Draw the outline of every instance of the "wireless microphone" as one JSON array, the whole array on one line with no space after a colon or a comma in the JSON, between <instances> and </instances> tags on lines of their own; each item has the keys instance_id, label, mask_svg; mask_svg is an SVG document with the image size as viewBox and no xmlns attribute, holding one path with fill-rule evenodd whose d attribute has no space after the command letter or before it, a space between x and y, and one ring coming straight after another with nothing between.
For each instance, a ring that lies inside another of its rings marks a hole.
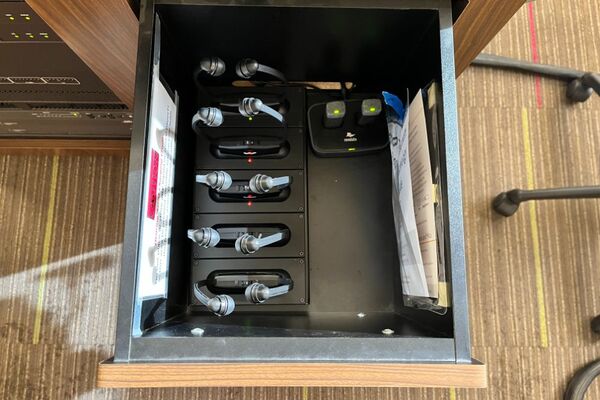
<instances>
[{"instance_id":1,"label":"wireless microphone","mask_svg":"<svg viewBox=\"0 0 600 400\"><path fill-rule=\"evenodd\" d=\"M258 238L251 234L246 233L239 237L238 238L235 243L235 247L236 251L246 255L254 253L259 250L263 247L273 244L279 241L283 240L284 236L281 232L262 238L259 236Z\"/></svg>"},{"instance_id":2,"label":"wireless microphone","mask_svg":"<svg viewBox=\"0 0 600 400\"><path fill-rule=\"evenodd\" d=\"M323 124L325 128L338 128L342 126L346 112L346 105L344 101L332 101L326 103L325 112L323 120Z\"/></svg>"},{"instance_id":3,"label":"wireless microphone","mask_svg":"<svg viewBox=\"0 0 600 400\"><path fill-rule=\"evenodd\" d=\"M361 105L361 110L360 115L358 119L358 125L363 126L373 123L381 113L382 109L382 104L381 100L376 98L366 99L362 100Z\"/></svg>"},{"instance_id":4,"label":"wireless microphone","mask_svg":"<svg viewBox=\"0 0 600 400\"><path fill-rule=\"evenodd\" d=\"M259 98L248 97L243 99L239 104L238 109L240 113L244 116L249 118L257 115L261 112L265 113L271 116L281 123L285 122L282 114L270 107L263 103Z\"/></svg>"},{"instance_id":5,"label":"wireless microphone","mask_svg":"<svg viewBox=\"0 0 600 400\"><path fill-rule=\"evenodd\" d=\"M280 296L286 294L291 290L292 286L289 284L275 287L271 288L261 283L255 282L246 287L245 292L245 296L248 302L256 304L264 303L264 302L273 297Z\"/></svg>"},{"instance_id":6,"label":"wireless microphone","mask_svg":"<svg viewBox=\"0 0 600 400\"><path fill-rule=\"evenodd\" d=\"M275 187L281 188L287 186L291 183L291 176L286 176L275 178L262 174L258 174L250 179L249 183L249 187L252 192L258 194L263 194L268 192Z\"/></svg>"},{"instance_id":7,"label":"wireless microphone","mask_svg":"<svg viewBox=\"0 0 600 400\"><path fill-rule=\"evenodd\" d=\"M193 241L203 247L207 248L211 247L215 247L220 241L220 235L218 231L212 228L208 227L204 227L199 229L189 229L187 232L187 236Z\"/></svg>"},{"instance_id":8,"label":"wireless microphone","mask_svg":"<svg viewBox=\"0 0 600 400\"><path fill-rule=\"evenodd\" d=\"M287 80L283 73L275 69L259 63L254 59L246 58L239 61L236 65L236 74L241 78L245 79L249 79L254 76L258 72L265 73L274 77L287 84Z\"/></svg>"},{"instance_id":9,"label":"wireless microphone","mask_svg":"<svg viewBox=\"0 0 600 400\"><path fill-rule=\"evenodd\" d=\"M194 284L194 294L198 301L204 305L217 316L225 316L230 314L234 311L235 307L235 302L231 296L227 295L218 295L212 298L210 298L205 294L201 291L201 287L206 285L206 281L199 281Z\"/></svg>"},{"instance_id":10,"label":"wireless microphone","mask_svg":"<svg viewBox=\"0 0 600 400\"><path fill-rule=\"evenodd\" d=\"M194 72L194 78L197 82L199 77L203 72L210 76L215 77L221 76L226 70L225 62L221 59L217 57L205 57L200 60L198 68Z\"/></svg>"},{"instance_id":11,"label":"wireless microphone","mask_svg":"<svg viewBox=\"0 0 600 400\"><path fill-rule=\"evenodd\" d=\"M202 107L194 115L192 119L192 127L194 131L198 132L198 127L200 121L209 127L216 127L220 126L223 122L223 114L219 108L213 107Z\"/></svg>"},{"instance_id":12,"label":"wireless microphone","mask_svg":"<svg viewBox=\"0 0 600 400\"><path fill-rule=\"evenodd\" d=\"M203 175L196 175L196 182L204 184L217 191L226 190L230 188L232 184L232 180L231 176L227 173L223 171L216 171Z\"/></svg>"}]
</instances>

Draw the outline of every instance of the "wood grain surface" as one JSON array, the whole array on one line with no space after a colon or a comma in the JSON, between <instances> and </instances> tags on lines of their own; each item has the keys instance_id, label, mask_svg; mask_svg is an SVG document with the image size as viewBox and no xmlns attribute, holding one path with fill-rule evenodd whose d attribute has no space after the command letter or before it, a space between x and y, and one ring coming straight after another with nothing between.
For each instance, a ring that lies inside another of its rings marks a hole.
<instances>
[{"instance_id":1,"label":"wood grain surface","mask_svg":"<svg viewBox=\"0 0 600 400\"><path fill-rule=\"evenodd\" d=\"M526 1L527 0L470 0L465 9L456 22L454 28L455 53L456 75L458 77L466 69L473 59L474 59Z\"/></svg>"},{"instance_id":2,"label":"wood grain surface","mask_svg":"<svg viewBox=\"0 0 600 400\"><path fill-rule=\"evenodd\" d=\"M138 22L134 14L126 0L26 0L27 4L31 7L120 99L131 109L133 102L137 48Z\"/></svg>"},{"instance_id":3,"label":"wood grain surface","mask_svg":"<svg viewBox=\"0 0 600 400\"><path fill-rule=\"evenodd\" d=\"M204 364L192 363L120 364L108 362L99 365L97 386L106 388L147 387L230 387L263 386L267 387L280 386L296 387L301 386L330 387L354 386L367 387L448 387L481 388L487 385L486 367L475 360L470 364L393 364L389 363L371 364L325 363L218 363Z\"/></svg>"}]
</instances>

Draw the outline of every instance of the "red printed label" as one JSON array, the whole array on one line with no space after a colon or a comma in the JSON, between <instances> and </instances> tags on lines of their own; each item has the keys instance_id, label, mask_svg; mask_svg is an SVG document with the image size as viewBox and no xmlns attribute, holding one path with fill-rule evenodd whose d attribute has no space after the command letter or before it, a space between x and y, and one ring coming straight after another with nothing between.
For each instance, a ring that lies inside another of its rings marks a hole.
<instances>
[{"instance_id":1,"label":"red printed label","mask_svg":"<svg viewBox=\"0 0 600 400\"><path fill-rule=\"evenodd\" d=\"M148 200L147 213L147 217L153 220L155 219L157 203L157 196L158 174L160 157L158 152L152 149L149 181Z\"/></svg>"}]
</instances>

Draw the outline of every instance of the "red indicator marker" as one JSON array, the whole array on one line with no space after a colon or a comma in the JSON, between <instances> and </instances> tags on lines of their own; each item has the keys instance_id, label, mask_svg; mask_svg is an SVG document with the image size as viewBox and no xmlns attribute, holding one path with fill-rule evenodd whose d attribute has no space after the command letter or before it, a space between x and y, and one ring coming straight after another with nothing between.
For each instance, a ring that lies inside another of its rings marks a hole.
<instances>
[{"instance_id":1,"label":"red indicator marker","mask_svg":"<svg viewBox=\"0 0 600 400\"><path fill-rule=\"evenodd\" d=\"M247 204L248 207L251 207L253 203L251 202L253 201L248 201Z\"/></svg>"},{"instance_id":2,"label":"red indicator marker","mask_svg":"<svg viewBox=\"0 0 600 400\"><path fill-rule=\"evenodd\" d=\"M247 159L247 163L250 164L254 163L253 162L253 158L252 157L248 157Z\"/></svg>"}]
</instances>

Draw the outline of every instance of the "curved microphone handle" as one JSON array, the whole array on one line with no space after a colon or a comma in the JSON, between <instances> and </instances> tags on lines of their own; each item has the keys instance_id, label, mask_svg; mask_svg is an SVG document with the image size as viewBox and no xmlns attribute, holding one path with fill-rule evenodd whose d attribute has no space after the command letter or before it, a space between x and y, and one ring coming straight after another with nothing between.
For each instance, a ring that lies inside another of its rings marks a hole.
<instances>
[{"instance_id":1,"label":"curved microphone handle","mask_svg":"<svg viewBox=\"0 0 600 400\"><path fill-rule=\"evenodd\" d=\"M255 304L260 304L273 297L279 296L283 295L287 293L291 290L291 285L284 285L270 288L265 285L261 283L253 283L246 287L245 296L248 301Z\"/></svg>"},{"instance_id":2,"label":"curved microphone handle","mask_svg":"<svg viewBox=\"0 0 600 400\"><path fill-rule=\"evenodd\" d=\"M207 248L211 247L215 247L220 241L220 235L218 231L210 227L204 227L199 229L189 229L187 232L187 236L193 241L203 247Z\"/></svg>"},{"instance_id":3,"label":"curved microphone handle","mask_svg":"<svg viewBox=\"0 0 600 400\"><path fill-rule=\"evenodd\" d=\"M259 98L248 97L241 100L238 109L241 114L246 117L252 117L257 115L261 112L269 115L277 120L281 123L284 123L284 119L283 115L274 109L264 104Z\"/></svg>"},{"instance_id":4,"label":"curved microphone handle","mask_svg":"<svg viewBox=\"0 0 600 400\"><path fill-rule=\"evenodd\" d=\"M195 132L199 133L199 128L198 126L200 122L209 127L217 127L222 124L224 119L222 111L218 108L214 107L202 107L194 115L192 119L192 127Z\"/></svg>"},{"instance_id":5,"label":"curved microphone handle","mask_svg":"<svg viewBox=\"0 0 600 400\"><path fill-rule=\"evenodd\" d=\"M194 79L197 81L199 77L203 72L213 77L217 77L223 75L226 69L226 66L224 61L218 57L203 57L200 61L198 68L194 72Z\"/></svg>"},{"instance_id":6,"label":"curved microphone handle","mask_svg":"<svg viewBox=\"0 0 600 400\"><path fill-rule=\"evenodd\" d=\"M254 253L262 248L275 243L284 239L284 234L280 232L263 238L258 236L258 238L251 234L246 233L238 238L235 243L235 247L236 251L246 255Z\"/></svg>"},{"instance_id":7,"label":"curved microphone handle","mask_svg":"<svg viewBox=\"0 0 600 400\"><path fill-rule=\"evenodd\" d=\"M283 73L271 67L258 63L256 59L246 58L239 61L236 65L236 74L241 78L245 79L249 79L254 76L257 72L261 72L272 76L276 78L285 83L287 83L287 80Z\"/></svg>"},{"instance_id":8,"label":"curved microphone handle","mask_svg":"<svg viewBox=\"0 0 600 400\"><path fill-rule=\"evenodd\" d=\"M232 179L230 175L226 172L222 171L215 171L205 175L196 175L196 182L199 183L204 184L217 191L227 190L231 187L232 183Z\"/></svg>"},{"instance_id":9,"label":"curved microphone handle","mask_svg":"<svg viewBox=\"0 0 600 400\"><path fill-rule=\"evenodd\" d=\"M231 296L227 295L218 295L212 298L203 293L200 288L205 285L205 281L201 281L194 284L194 294L198 301L204 305L212 312L216 315L221 316L225 316L230 314L234 311L235 307L235 302Z\"/></svg>"},{"instance_id":10,"label":"curved microphone handle","mask_svg":"<svg viewBox=\"0 0 600 400\"><path fill-rule=\"evenodd\" d=\"M281 188L288 186L291 182L291 176L284 176L275 178L265 175L261 174L257 174L249 180L249 187L252 192L257 194L261 194L269 192L272 189L276 187Z\"/></svg>"}]
</instances>

